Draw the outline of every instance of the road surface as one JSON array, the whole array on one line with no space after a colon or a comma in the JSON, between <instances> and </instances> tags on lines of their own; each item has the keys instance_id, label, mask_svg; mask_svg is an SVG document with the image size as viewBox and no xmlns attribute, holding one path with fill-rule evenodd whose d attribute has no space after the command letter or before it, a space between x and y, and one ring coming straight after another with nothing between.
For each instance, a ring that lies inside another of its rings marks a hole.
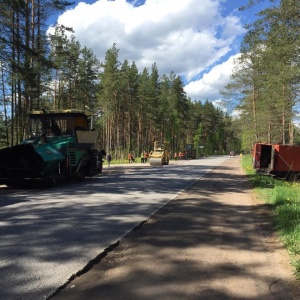
<instances>
[{"instance_id":1,"label":"road surface","mask_svg":"<svg viewBox=\"0 0 300 300\"><path fill-rule=\"evenodd\" d=\"M199 160L182 161L164 167L151 167L147 164L127 166L123 169L105 168L103 176L89 179L82 183L65 185L50 189L24 190L13 191L2 189L1 193L0 232L1 243L0 254L0 299L10 300L19 299L46 299L73 276L85 268L89 263L109 247L117 242L131 230L147 219L182 191L230 157L212 157Z\"/></svg>"},{"instance_id":2,"label":"road surface","mask_svg":"<svg viewBox=\"0 0 300 300\"><path fill-rule=\"evenodd\" d=\"M222 300L226 299L237 300L300 300L299 283L296 281L289 263L290 259L270 224L269 210L251 194L249 182L241 169L238 156L224 161L167 204L140 226L131 232L101 258L84 274L80 274L53 297L54 300L113 300L117 299L166 300L182 299L199 300Z\"/></svg>"}]
</instances>

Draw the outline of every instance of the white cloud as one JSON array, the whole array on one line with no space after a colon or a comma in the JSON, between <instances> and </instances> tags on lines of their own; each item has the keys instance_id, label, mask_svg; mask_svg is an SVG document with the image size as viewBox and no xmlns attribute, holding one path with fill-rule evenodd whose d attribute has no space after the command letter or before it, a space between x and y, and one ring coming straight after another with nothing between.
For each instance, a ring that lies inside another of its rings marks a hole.
<instances>
[{"instance_id":1,"label":"white cloud","mask_svg":"<svg viewBox=\"0 0 300 300\"><path fill-rule=\"evenodd\" d=\"M81 45L91 48L100 60L104 61L105 53L115 42L119 52L119 59L122 63L126 58L130 62L134 61L141 71L144 67L150 68L155 61L161 75L168 74L172 71L183 77L186 82L193 80L197 75L214 65L234 50L236 40L244 31L240 19L233 15L223 17L221 13L227 1L219 0L146 0L144 5L136 7L124 0L109 1L105 0L99 0L91 5L81 2L74 9L66 11L58 19L58 23L73 27L77 39ZM215 96L219 90L221 82L226 82L228 75L221 65L219 71L222 69L217 82L213 81L217 76L218 71L215 66L211 72L205 75L202 80L193 82L187 85L186 90L191 97L200 97Z\"/></svg>"},{"instance_id":2,"label":"white cloud","mask_svg":"<svg viewBox=\"0 0 300 300\"><path fill-rule=\"evenodd\" d=\"M230 82L230 78L234 66L234 62L239 56L239 54L235 54L237 55L232 56L226 61L215 66L208 72L203 75L201 79L197 80L191 82L185 86L185 90L189 97L193 100L207 100L216 101L220 99L219 91L223 89L225 85L226 85Z\"/></svg>"}]
</instances>

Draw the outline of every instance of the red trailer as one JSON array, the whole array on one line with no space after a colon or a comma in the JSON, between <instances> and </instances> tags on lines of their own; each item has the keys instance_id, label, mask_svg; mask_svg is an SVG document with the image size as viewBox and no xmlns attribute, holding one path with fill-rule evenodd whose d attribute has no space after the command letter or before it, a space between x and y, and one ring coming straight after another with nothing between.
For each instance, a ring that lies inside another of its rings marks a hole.
<instances>
[{"instance_id":1,"label":"red trailer","mask_svg":"<svg viewBox=\"0 0 300 300\"><path fill-rule=\"evenodd\" d=\"M294 175L300 175L300 146L296 145L267 144L262 143L258 143L254 145L253 154L253 167L259 172L277 176L282 177L286 177Z\"/></svg>"}]
</instances>

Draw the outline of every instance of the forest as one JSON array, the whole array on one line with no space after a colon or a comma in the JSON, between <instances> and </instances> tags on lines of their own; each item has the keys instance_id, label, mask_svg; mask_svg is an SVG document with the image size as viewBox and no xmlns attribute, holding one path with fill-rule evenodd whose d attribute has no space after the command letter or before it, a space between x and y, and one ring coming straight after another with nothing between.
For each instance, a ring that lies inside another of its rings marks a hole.
<instances>
[{"instance_id":1,"label":"forest","mask_svg":"<svg viewBox=\"0 0 300 300\"><path fill-rule=\"evenodd\" d=\"M299 144L299 116L300 51L300 0L282 0L280 1L269 1L272 5L268 8L259 12L257 21L246 26L247 31L242 42L240 50L241 54L235 65L231 83L227 85L221 93L228 107L232 107L239 116L236 124L243 130L240 134L242 149L251 149L254 142L288 144ZM241 10L248 9L261 0L251 0L246 8L242 6Z\"/></svg>"},{"instance_id":2,"label":"forest","mask_svg":"<svg viewBox=\"0 0 300 300\"><path fill-rule=\"evenodd\" d=\"M116 159L126 155L130 151L136 155L143 151L150 151L155 140L161 140L169 143L171 151L183 151L186 144L193 144L198 155L227 154L232 150L239 152L249 152L255 142L295 143L300 142L297 118L299 111L299 53L300 49L299 26L300 6L299 1L291 0L280 1L259 14L257 21L247 26L247 32L243 40L240 57L237 61L231 82L221 91L224 107L216 107L206 99L195 101L187 97L181 77L173 73L160 75L159 68L154 61L150 69L145 68L141 72L135 62L119 61L119 50L115 43L106 52L104 61L100 62L91 49L79 44L74 35L73 29L58 24L53 34L47 35L47 17L65 10L72 3L62 0L2 0L0 6L0 148L18 144L26 137L28 129L27 116L31 110L52 109L67 109L71 108L91 111L94 117L93 123L99 134L97 147L109 151ZM249 9L256 1L249 1L248 6L240 9Z\"/></svg>"}]
</instances>

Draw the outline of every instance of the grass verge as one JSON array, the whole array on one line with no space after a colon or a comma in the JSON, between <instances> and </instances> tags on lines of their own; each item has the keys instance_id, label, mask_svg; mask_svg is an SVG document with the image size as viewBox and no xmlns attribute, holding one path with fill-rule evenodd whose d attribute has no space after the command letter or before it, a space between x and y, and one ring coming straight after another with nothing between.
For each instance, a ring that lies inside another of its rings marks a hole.
<instances>
[{"instance_id":1,"label":"grass verge","mask_svg":"<svg viewBox=\"0 0 300 300\"><path fill-rule=\"evenodd\" d=\"M268 176L260 175L256 174L252 166L252 159L251 155L246 155L242 157L242 166L253 185L256 196L270 206L274 212L273 222L281 237L285 246L292 258L292 265L294 266L297 279L300 279L300 182L288 182Z\"/></svg>"}]
</instances>

